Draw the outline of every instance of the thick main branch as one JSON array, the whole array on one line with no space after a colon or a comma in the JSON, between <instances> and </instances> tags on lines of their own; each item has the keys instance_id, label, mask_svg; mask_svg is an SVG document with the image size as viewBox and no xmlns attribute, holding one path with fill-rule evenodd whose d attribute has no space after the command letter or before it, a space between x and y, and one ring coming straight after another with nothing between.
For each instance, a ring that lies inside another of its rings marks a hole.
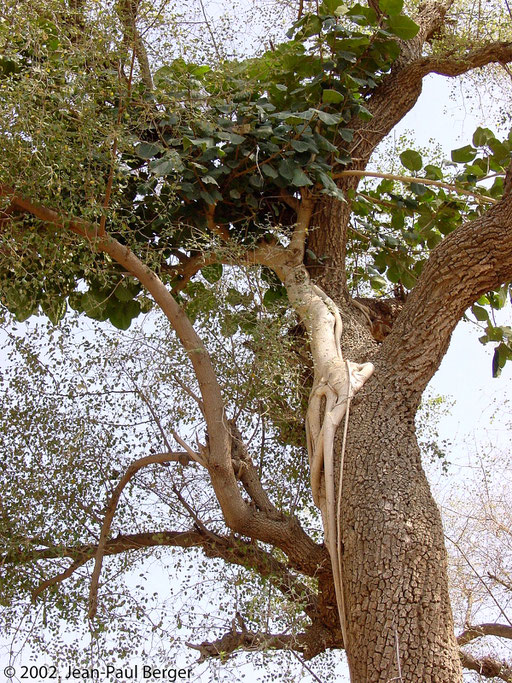
<instances>
[{"instance_id":1,"label":"thick main branch","mask_svg":"<svg viewBox=\"0 0 512 683\"><path fill-rule=\"evenodd\" d=\"M400 404L415 408L425 387L440 363L447 349L452 332L465 311L483 294L496 288L512 279L512 194L508 194L481 217L461 226L445 239L432 253L414 289L409 296L390 334L384 342L376 364L388 371L379 375L379 381L391 390L387 393L395 394Z\"/></svg>"}]
</instances>

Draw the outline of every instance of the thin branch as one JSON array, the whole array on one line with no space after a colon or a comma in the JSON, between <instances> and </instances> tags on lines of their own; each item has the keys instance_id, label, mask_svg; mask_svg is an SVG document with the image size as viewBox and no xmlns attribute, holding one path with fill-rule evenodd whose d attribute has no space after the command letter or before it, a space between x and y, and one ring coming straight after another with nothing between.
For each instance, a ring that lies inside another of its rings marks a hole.
<instances>
[{"instance_id":1,"label":"thin branch","mask_svg":"<svg viewBox=\"0 0 512 683\"><path fill-rule=\"evenodd\" d=\"M294 650L290 651L300 663L310 674L317 682L318 683L323 683L322 681L306 663L302 657Z\"/></svg>"},{"instance_id":2,"label":"thin branch","mask_svg":"<svg viewBox=\"0 0 512 683\"><path fill-rule=\"evenodd\" d=\"M214 33L204 7L203 0L199 0L203 16L215 50L219 63L222 59L221 54L219 50L218 45L216 41Z\"/></svg>"},{"instance_id":3,"label":"thin branch","mask_svg":"<svg viewBox=\"0 0 512 683\"><path fill-rule=\"evenodd\" d=\"M332 175L333 179L351 176L380 178L394 180L404 183L415 183L434 186L450 190L456 193L472 197L484 203L495 204L499 200L472 191L461 188L456 185L426 178L407 176L385 173L374 172L361 170L347 170Z\"/></svg>"},{"instance_id":4,"label":"thin branch","mask_svg":"<svg viewBox=\"0 0 512 683\"><path fill-rule=\"evenodd\" d=\"M215 534L211 532L204 524L193 509L188 503L178 490L176 486L172 485L172 489L175 494L180 502L185 508L190 515L201 532L206 536L215 541Z\"/></svg>"},{"instance_id":5,"label":"thin branch","mask_svg":"<svg viewBox=\"0 0 512 683\"><path fill-rule=\"evenodd\" d=\"M463 550L458 542L452 539L447 535L445 533L445 536L457 549L461 554L464 559L475 575L480 581L504 618L512 629L512 623L495 597L493 593L487 585L483 578L473 565Z\"/></svg>"},{"instance_id":6,"label":"thin branch","mask_svg":"<svg viewBox=\"0 0 512 683\"><path fill-rule=\"evenodd\" d=\"M153 90L153 84L151 70L147 53L142 37L137 28L137 13L140 0L120 0L117 4L118 14L121 20L125 34L125 41L132 44L133 48L138 60L142 79L148 90Z\"/></svg>"},{"instance_id":7,"label":"thin branch","mask_svg":"<svg viewBox=\"0 0 512 683\"><path fill-rule=\"evenodd\" d=\"M204 467L207 467L206 463L202 459L199 454L198 454L185 443L179 436L175 431L171 429L171 433L173 437L185 450L191 459Z\"/></svg>"},{"instance_id":8,"label":"thin branch","mask_svg":"<svg viewBox=\"0 0 512 683\"><path fill-rule=\"evenodd\" d=\"M457 642L461 647L476 639L485 636L492 636L509 639L512 639L512 626L498 623L486 623L474 626L470 626L463 631L457 638Z\"/></svg>"},{"instance_id":9,"label":"thin branch","mask_svg":"<svg viewBox=\"0 0 512 683\"><path fill-rule=\"evenodd\" d=\"M488 573L487 576L491 579L495 581L500 584L509 591L512 591L512 583L508 582L501 578L493 574Z\"/></svg>"},{"instance_id":10,"label":"thin branch","mask_svg":"<svg viewBox=\"0 0 512 683\"><path fill-rule=\"evenodd\" d=\"M156 424L166 448L171 452L172 448L169 442L165 431L158 416L155 411L151 403L143 390L138 387L133 378L125 369L125 374L127 374L134 387L134 391L141 399L148 409L150 413L152 418Z\"/></svg>"},{"instance_id":11,"label":"thin branch","mask_svg":"<svg viewBox=\"0 0 512 683\"><path fill-rule=\"evenodd\" d=\"M107 181L103 206L103 213L100 219L99 234L104 236L107 214L107 210L110 203L113 185L114 173L118 144L117 132L113 142L111 153L111 162ZM131 96L133 73L136 53L133 49L128 82L128 89L126 98L120 97L120 101L118 109L116 127L118 130L127 105L126 99L129 104ZM119 72L119 80L121 80L121 75ZM118 68L120 73L121 67Z\"/></svg>"},{"instance_id":12,"label":"thin branch","mask_svg":"<svg viewBox=\"0 0 512 683\"><path fill-rule=\"evenodd\" d=\"M35 602L36 600L43 591L52 586L63 581L71 576L75 571L86 563L90 559L88 556L73 562L66 570L51 578L42 582L37 588L32 591L32 601Z\"/></svg>"},{"instance_id":13,"label":"thin branch","mask_svg":"<svg viewBox=\"0 0 512 683\"><path fill-rule=\"evenodd\" d=\"M95 564L91 580L89 595L89 609L88 618L93 619L97 610L97 597L99 581L107 539L110 529L120 497L125 487L133 476L141 469L151 464L178 461L177 455L172 454L156 454L140 458L130 465L116 487L112 495L104 518L99 541L96 552Z\"/></svg>"},{"instance_id":14,"label":"thin branch","mask_svg":"<svg viewBox=\"0 0 512 683\"><path fill-rule=\"evenodd\" d=\"M181 380L175 373L173 376L173 381L180 386L180 388L192 398L198 405L204 417L205 411L204 405L201 399Z\"/></svg>"},{"instance_id":15,"label":"thin branch","mask_svg":"<svg viewBox=\"0 0 512 683\"><path fill-rule=\"evenodd\" d=\"M454 77L464 74L471 70L485 66L492 63L501 64L506 64L512 61L512 42L508 41L491 43L479 48L472 50L460 55L435 55L418 59L414 66L420 69L423 76L433 72L443 76Z\"/></svg>"}]
</instances>

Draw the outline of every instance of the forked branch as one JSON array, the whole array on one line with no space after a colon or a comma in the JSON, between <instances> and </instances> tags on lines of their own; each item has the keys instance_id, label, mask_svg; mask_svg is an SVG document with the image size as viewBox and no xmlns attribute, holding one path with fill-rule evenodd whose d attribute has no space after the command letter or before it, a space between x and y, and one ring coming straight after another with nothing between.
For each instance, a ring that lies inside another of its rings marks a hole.
<instances>
[{"instance_id":1,"label":"forked branch","mask_svg":"<svg viewBox=\"0 0 512 683\"><path fill-rule=\"evenodd\" d=\"M180 456L173 454L153 454L139 459L130 465L116 487L112 495L107 508L101 529L99 542L96 550L94 570L91 579L89 597L89 611L88 615L89 619L93 619L97 611L99 576L100 578L101 571L107 540L118 503L124 489L133 476L141 469L152 464L161 464L169 462L179 462ZM198 463L204 465L204 464L198 455L195 459Z\"/></svg>"}]
</instances>

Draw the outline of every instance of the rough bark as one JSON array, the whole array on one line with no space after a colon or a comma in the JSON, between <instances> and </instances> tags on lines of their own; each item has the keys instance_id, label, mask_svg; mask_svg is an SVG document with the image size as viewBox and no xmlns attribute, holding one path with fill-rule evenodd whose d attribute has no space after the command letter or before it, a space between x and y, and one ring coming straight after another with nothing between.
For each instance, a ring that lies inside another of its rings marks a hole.
<instances>
[{"instance_id":1,"label":"rough bark","mask_svg":"<svg viewBox=\"0 0 512 683\"><path fill-rule=\"evenodd\" d=\"M446 556L440 517L421 466L419 450L414 435L413 414L405 411L397 396L376 377L374 382L379 388L367 393L353 408L345 461L341 514L344 587L347 616L347 648L352 682L385 681L401 676L407 682L455 682L462 678L453 628L446 576Z\"/></svg>"}]
</instances>

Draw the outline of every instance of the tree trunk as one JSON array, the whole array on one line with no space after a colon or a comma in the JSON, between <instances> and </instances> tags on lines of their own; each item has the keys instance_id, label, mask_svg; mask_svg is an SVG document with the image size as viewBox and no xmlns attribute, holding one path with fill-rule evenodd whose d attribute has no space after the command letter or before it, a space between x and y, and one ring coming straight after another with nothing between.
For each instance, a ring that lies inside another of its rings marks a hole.
<instances>
[{"instance_id":1,"label":"tree trunk","mask_svg":"<svg viewBox=\"0 0 512 683\"><path fill-rule=\"evenodd\" d=\"M424 683L455 683L462 680L461 666L455 639L448 591L446 555L440 516L421 465L419 451L414 432L414 420L379 383L378 377L361 392L362 397L352 409L345 459L341 508L342 569L345 601L347 636L346 649L353 683L400 681Z\"/></svg>"},{"instance_id":2,"label":"tree trunk","mask_svg":"<svg viewBox=\"0 0 512 683\"><path fill-rule=\"evenodd\" d=\"M323 248L323 272L319 266L313 270L316 280L339 305L343 322L342 350L344 359L357 362L374 361L378 370L352 402L343 469L339 524L346 648L352 683L403 681L409 683L457 683L462 680L462 670L455 637L448 589L447 562L441 518L422 467L415 432L416 396L401 390L393 376L400 377L401 369L389 354L384 359L371 336L368 324L351 306L345 284L345 270L340 264L344 254L343 240L347 227L349 205L339 212L317 211L313 242ZM343 431L339 425L334 444L335 473L341 470ZM429 365L437 367L439 360L436 356ZM338 493L339 475L335 474L335 488ZM333 274L338 266L341 270L341 276Z\"/></svg>"}]
</instances>

